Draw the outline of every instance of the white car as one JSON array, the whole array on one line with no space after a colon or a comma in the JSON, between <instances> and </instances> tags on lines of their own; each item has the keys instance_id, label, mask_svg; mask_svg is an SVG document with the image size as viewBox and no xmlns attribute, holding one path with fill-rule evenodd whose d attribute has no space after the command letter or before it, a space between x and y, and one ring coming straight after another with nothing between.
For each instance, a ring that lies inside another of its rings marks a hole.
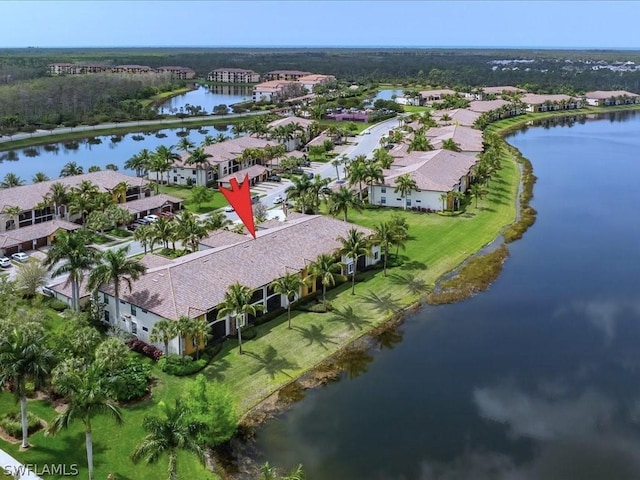
<instances>
[{"instance_id":1,"label":"white car","mask_svg":"<svg viewBox=\"0 0 640 480\"><path fill-rule=\"evenodd\" d=\"M12 264L9 258L7 257L0 257L0 267L4 268L8 268L12 266Z\"/></svg>"},{"instance_id":2,"label":"white car","mask_svg":"<svg viewBox=\"0 0 640 480\"><path fill-rule=\"evenodd\" d=\"M284 200L279 194L278 197L277 195L273 201L274 204L280 204L284 202Z\"/></svg>"},{"instance_id":3,"label":"white car","mask_svg":"<svg viewBox=\"0 0 640 480\"><path fill-rule=\"evenodd\" d=\"M234 212L235 211L233 207L231 205L227 205L224 209L225 212L230 213Z\"/></svg>"},{"instance_id":4,"label":"white car","mask_svg":"<svg viewBox=\"0 0 640 480\"><path fill-rule=\"evenodd\" d=\"M23 263L28 261L30 256L23 252L19 252L11 255L11 258L16 261L21 262Z\"/></svg>"},{"instance_id":5,"label":"white car","mask_svg":"<svg viewBox=\"0 0 640 480\"><path fill-rule=\"evenodd\" d=\"M154 223L158 221L159 220L159 216L158 215L150 214L151 215L146 215L143 219L150 223Z\"/></svg>"}]
</instances>

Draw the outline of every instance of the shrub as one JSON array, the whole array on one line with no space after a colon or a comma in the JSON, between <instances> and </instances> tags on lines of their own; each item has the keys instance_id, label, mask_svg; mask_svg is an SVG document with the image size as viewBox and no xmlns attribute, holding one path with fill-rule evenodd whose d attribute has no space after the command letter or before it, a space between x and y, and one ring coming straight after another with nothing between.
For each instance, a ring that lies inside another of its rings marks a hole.
<instances>
[{"instance_id":1,"label":"shrub","mask_svg":"<svg viewBox=\"0 0 640 480\"><path fill-rule=\"evenodd\" d=\"M150 345L136 338L134 338L126 342L130 349L133 351L144 355L156 362L158 361L163 354L162 350L152 345Z\"/></svg>"},{"instance_id":2,"label":"shrub","mask_svg":"<svg viewBox=\"0 0 640 480\"><path fill-rule=\"evenodd\" d=\"M22 434L21 416L20 412L9 412L0 417L0 426L9 436L16 438L21 438ZM41 419L32 413L28 411L27 414L28 432L30 435L37 431L41 428Z\"/></svg>"},{"instance_id":3,"label":"shrub","mask_svg":"<svg viewBox=\"0 0 640 480\"><path fill-rule=\"evenodd\" d=\"M190 356L183 357L175 354L164 356L158 361L158 365L162 371L171 375L180 376L188 376L199 372L205 368L220 351L222 347L222 342L217 342L206 346L200 354L200 358L196 361Z\"/></svg>"},{"instance_id":4,"label":"shrub","mask_svg":"<svg viewBox=\"0 0 640 480\"><path fill-rule=\"evenodd\" d=\"M70 308L68 304L66 302L57 299L51 300L49 307L50 306L54 311L61 312L66 310Z\"/></svg>"},{"instance_id":5,"label":"shrub","mask_svg":"<svg viewBox=\"0 0 640 480\"><path fill-rule=\"evenodd\" d=\"M147 363L143 362L139 357L131 356L127 363L123 368L111 373L113 376L114 380L110 385L110 394L118 401L131 401L142 397L147 393L149 381L151 377L151 366Z\"/></svg>"}]
</instances>

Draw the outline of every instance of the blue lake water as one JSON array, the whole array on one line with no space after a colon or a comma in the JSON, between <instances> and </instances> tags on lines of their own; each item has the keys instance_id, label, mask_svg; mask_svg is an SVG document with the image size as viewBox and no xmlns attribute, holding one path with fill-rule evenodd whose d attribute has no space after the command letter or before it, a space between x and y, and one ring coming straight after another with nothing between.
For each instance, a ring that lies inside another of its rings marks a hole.
<instances>
[{"instance_id":1,"label":"blue lake water","mask_svg":"<svg viewBox=\"0 0 640 480\"><path fill-rule=\"evenodd\" d=\"M86 172L90 166L97 165L103 170L107 164L115 164L123 173L136 174L124 169L124 163L130 158L145 148L151 150L161 145L171 146L176 145L180 140L179 132L188 132L187 136L194 144L199 145L206 135L216 136L222 133L226 136L231 136L231 126L219 125L199 128L179 129L165 129L157 131L144 133L131 133L120 135L94 137L93 144L86 139L70 142L59 143L0 152L0 180L9 172L15 173L27 183L31 183L33 175L37 172L42 172L51 178L57 178L61 170L65 164L72 161L83 167ZM167 135L163 138L158 138L157 134ZM134 141L134 136L139 139Z\"/></svg>"},{"instance_id":2,"label":"blue lake water","mask_svg":"<svg viewBox=\"0 0 640 480\"><path fill-rule=\"evenodd\" d=\"M637 180L640 170L640 115L631 114L561 127L528 129L507 139L532 161L538 179L532 206L538 210L538 220L522 239L512 245L502 274L490 290L460 304L424 308L408 317L397 333L403 340L390 348L381 347L360 359L360 374L345 375L341 381L311 392L278 419L269 422L257 432L257 445L264 459L284 469L302 463L309 479L358 480L632 480L640 478L640 226L636 213L640 198Z\"/></svg>"},{"instance_id":3,"label":"blue lake water","mask_svg":"<svg viewBox=\"0 0 640 480\"><path fill-rule=\"evenodd\" d=\"M214 107L221 104L229 106L238 103L252 100L253 86L231 85L216 85L212 86L204 85L198 85L197 89L171 98L160 107L160 110L165 113L178 113L188 105L196 106L200 106L208 113L212 113Z\"/></svg>"}]
</instances>

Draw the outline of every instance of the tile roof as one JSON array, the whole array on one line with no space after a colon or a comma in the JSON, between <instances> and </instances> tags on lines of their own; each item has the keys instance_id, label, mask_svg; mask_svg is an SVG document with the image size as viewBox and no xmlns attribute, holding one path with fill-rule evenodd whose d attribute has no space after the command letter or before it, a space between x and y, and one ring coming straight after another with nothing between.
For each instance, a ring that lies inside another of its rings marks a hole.
<instances>
[{"instance_id":1,"label":"tile roof","mask_svg":"<svg viewBox=\"0 0 640 480\"><path fill-rule=\"evenodd\" d=\"M230 139L204 147L204 152L212 156L208 160L210 164L224 163L239 157L246 148L262 148L275 143L249 135L246 135L241 137ZM192 168L197 169L198 165L190 165L185 163L191 154L183 153L179 160L174 163L174 167Z\"/></svg>"},{"instance_id":2,"label":"tile roof","mask_svg":"<svg viewBox=\"0 0 640 480\"><path fill-rule=\"evenodd\" d=\"M125 300L165 318L176 319L183 315L194 317L210 310L222 302L228 286L236 282L254 288L268 284L287 272L300 271L321 254L332 252L340 247L338 236L345 236L350 228L356 228L366 234L373 233L369 229L324 216L314 215L296 219L291 225L284 221L282 227L258 231L256 240L250 238L234 245L209 249L186 255L165 266L150 269L137 281L133 283L131 293L123 291L122 296ZM111 286L104 286L104 291L110 291Z\"/></svg>"},{"instance_id":3,"label":"tile roof","mask_svg":"<svg viewBox=\"0 0 640 480\"><path fill-rule=\"evenodd\" d=\"M121 182L125 182L131 186L144 186L150 182L142 178L128 175L109 170L102 170L104 171L93 172L80 175L72 176L16 187L5 189L0 189L0 210L7 206L17 206L23 210L31 210L34 206L43 201L44 196L48 193L53 184L58 182L73 188L85 180L88 180L99 187L101 191L110 191Z\"/></svg>"},{"instance_id":4,"label":"tile roof","mask_svg":"<svg viewBox=\"0 0 640 480\"><path fill-rule=\"evenodd\" d=\"M154 195L137 200L130 201L120 205L121 207L134 214L159 208L168 203L176 203L181 204L184 200L179 198L170 196L165 194L157 194L159 195Z\"/></svg>"},{"instance_id":5,"label":"tile roof","mask_svg":"<svg viewBox=\"0 0 640 480\"><path fill-rule=\"evenodd\" d=\"M513 86L490 86L488 87L483 87L483 92L486 94L494 94L498 95L505 92L510 93L524 93L527 91Z\"/></svg>"},{"instance_id":6,"label":"tile roof","mask_svg":"<svg viewBox=\"0 0 640 480\"><path fill-rule=\"evenodd\" d=\"M80 228L80 225L62 220L52 220L0 233L0 248L7 248L21 244L21 243L46 237L51 235L60 229L71 231Z\"/></svg>"},{"instance_id":7,"label":"tile roof","mask_svg":"<svg viewBox=\"0 0 640 480\"><path fill-rule=\"evenodd\" d=\"M434 90L429 90L421 91L419 92L422 98L425 99L432 96L452 95L456 95L457 93L456 91L449 89L432 89Z\"/></svg>"},{"instance_id":8,"label":"tile roof","mask_svg":"<svg viewBox=\"0 0 640 480\"><path fill-rule=\"evenodd\" d=\"M286 117L280 118L269 123L268 126L272 128L275 127L282 126L290 124L298 124L304 128L308 128L314 122L311 120L295 116L288 116Z\"/></svg>"},{"instance_id":9,"label":"tile roof","mask_svg":"<svg viewBox=\"0 0 640 480\"><path fill-rule=\"evenodd\" d=\"M453 139L459 146L462 151L469 152L481 152L483 148L482 131L470 127L458 125L450 125L436 128L430 128L425 132L425 136L430 139L432 144L435 149L441 148L442 142L447 139Z\"/></svg>"},{"instance_id":10,"label":"tile roof","mask_svg":"<svg viewBox=\"0 0 640 480\"><path fill-rule=\"evenodd\" d=\"M465 126L472 126L481 115L480 113L465 109L455 109L451 110L439 110L432 112L432 115L435 120L443 124L457 124ZM442 116L446 114L451 118L451 120L443 121Z\"/></svg>"},{"instance_id":11,"label":"tile roof","mask_svg":"<svg viewBox=\"0 0 640 480\"><path fill-rule=\"evenodd\" d=\"M615 91L593 91L585 93L584 97L588 98L597 99L607 99L620 96L636 97L640 95L630 92L621 90L617 90Z\"/></svg>"},{"instance_id":12,"label":"tile roof","mask_svg":"<svg viewBox=\"0 0 640 480\"><path fill-rule=\"evenodd\" d=\"M526 94L521 97L521 101L527 104L532 105L537 105L542 104L548 101L552 102L565 101L575 98L567 95L559 94L552 95L552 94L541 95L537 94Z\"/></svg>"},{"instance_id":13,"label":"tile roof","mask_svg":"<svg viewBox=\"0 0 640 480\"><path fill-rule=\"evenodd\" d=\"M213 231L209 236L199 241L199 244L211 248L217 248L237 244L249 240L250 236L237 233L224 229L221 230Z\"/></svg>"},{"instance_id":14,"label":"tile roof","mask_svg":"<svg viewBox=\"0 0 640 480\"><path fill-rule=\"evenodd\" d=\"M228 183L234 177L238 182L242 182L247 174L250 180L251 180L264 174L268 171L266 167L262 165L254 165L244 169L243 169L218 179L217 182L220 183Z\"/></svg>"},{"instance_id":15,"label":"tile roof","mask_svg":"<svg viewBox=\"0 0 640 480\"><path fill-rule=\"evenodd\" d=\"M492 100L484 101L483 100L475 101L470 102L468 109L472 111L481 113L488 112L509 104L510 102L501 99Z\"/></svg>"},{"instance_id":16,"label":"tile roof","mask_svg":"<svg viewBox=\"0 0 640 480\"><path fill-rule=\"evenodd\" d=\"M471 168L478 161L475 157L462 153L445 150L435 150L428 152L412 152L402 159L393 163L402 166L384 171L385 180L384 185L395 187L395 179L404 174L410 174L417 184L420 190L443 192L448 192L459 183L460 179L469 172Z\"/></svg>"}]
</instances>

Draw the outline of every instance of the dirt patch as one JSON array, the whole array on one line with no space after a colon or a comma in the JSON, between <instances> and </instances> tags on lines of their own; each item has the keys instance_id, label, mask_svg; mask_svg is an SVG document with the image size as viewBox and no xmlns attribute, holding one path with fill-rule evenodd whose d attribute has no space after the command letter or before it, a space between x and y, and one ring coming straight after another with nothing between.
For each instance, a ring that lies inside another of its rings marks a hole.
<instances>
[{"instance_id":1,"label":"dirt patch","mask_svg":"<svg viewBox=\"0 0 640 480\"><path fill-rule=\"evenodd\" d=\"M12 436L11 436L7 433L0 426L0 439L12 444L16 444L21 442L21 439L18 439Z\"/></svg>"}]
</instances>

